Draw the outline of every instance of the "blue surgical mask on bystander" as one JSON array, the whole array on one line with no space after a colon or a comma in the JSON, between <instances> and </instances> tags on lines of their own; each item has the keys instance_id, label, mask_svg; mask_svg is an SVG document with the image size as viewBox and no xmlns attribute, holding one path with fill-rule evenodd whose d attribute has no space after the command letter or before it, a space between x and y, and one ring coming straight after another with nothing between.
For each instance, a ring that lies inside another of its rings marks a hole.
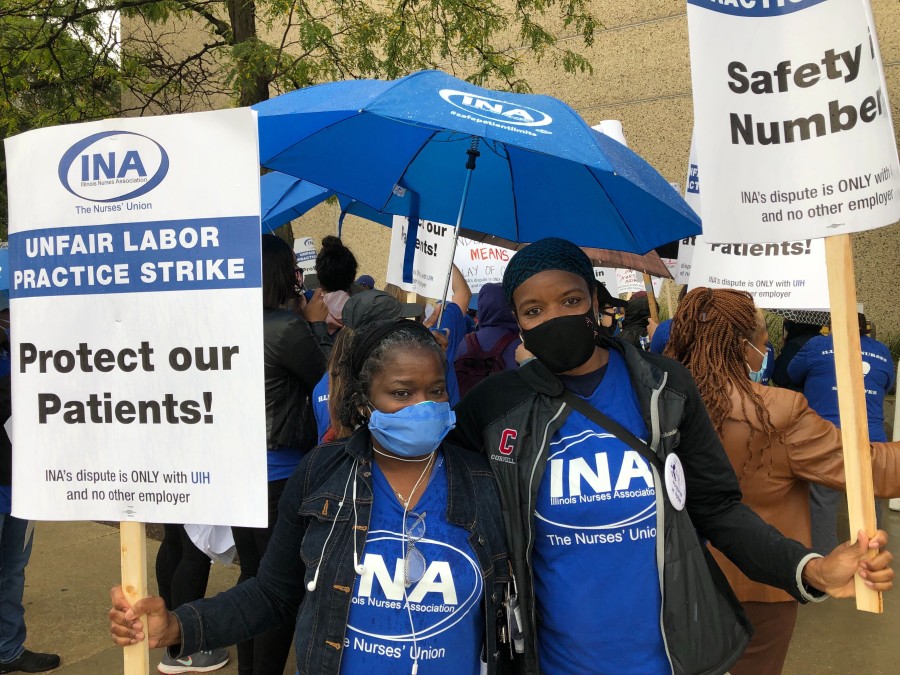
<instances>
[{"instance_id":1,"label":"blue surgical mask on bystander","mask_svg":"<svg viewBox=\"0 0 900 675\"><path fill-rule=\"evenodd\" d=\"M393 413L387 413L372 409L368 424L370 432L383 448L400 457L418 457L427 455L436 450L448 433L455 427L456 417L448 402L425 401L417 404L405 407Z\"/></svg>"}]
</instances>

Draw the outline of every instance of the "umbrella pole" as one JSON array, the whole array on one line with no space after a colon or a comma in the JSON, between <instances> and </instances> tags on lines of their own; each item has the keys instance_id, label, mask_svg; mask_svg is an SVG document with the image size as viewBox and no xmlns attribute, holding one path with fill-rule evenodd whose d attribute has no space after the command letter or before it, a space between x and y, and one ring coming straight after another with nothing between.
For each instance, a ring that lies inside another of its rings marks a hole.
<instances>
[{"instance_id":1,"label":"umbrella pole","mask_svg":"<svg viewBox=\"0 0 900 675\"><path fill-rule=\"evenodd\" d=\"M442 316L450 286L459 230L461 226L470 187L473 172L476 167L476 160L480 153L477 148L480 139L476 137L472 139L472 145L466 152L468 159L465 166L467 170L460 205L456 222L453 232L453 241L451 249L450 265L448 268L447 276L442 297L437 321L435 325L441 327ZM464 312L468 309L466 308L459 308Z\"/></svg>"}]
</instances>

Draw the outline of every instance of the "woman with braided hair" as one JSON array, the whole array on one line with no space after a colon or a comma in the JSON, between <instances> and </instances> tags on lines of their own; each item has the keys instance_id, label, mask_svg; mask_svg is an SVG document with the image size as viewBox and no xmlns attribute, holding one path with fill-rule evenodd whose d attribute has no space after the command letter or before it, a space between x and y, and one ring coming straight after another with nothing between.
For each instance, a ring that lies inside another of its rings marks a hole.
<instances>
[{"instance_id":1,"label":"woman with braided hair","mask_svg":"<svg viewBox=\"0 0 900 675\"><path fill-rule=\"evenodd\" d=\"M713 424L738 477L745 504L787 536L810 546L809 485L815 483L843 491L845 487L840 430L817 415L799 392L757 384L765 365L765 346L768 334L764 318L747 292L725 289L696 288L687 294L679 306L665 354L682 362L694 377ZM741 660L730 669L733 675L776 675L781 672L796 620L798 603L784 591L748 579L726 556L713 548L713 554L738 597L756 632ZM900 443L873 443L872 453L876 495L884 496L900 494Z\"/></svg>"}]
</instances>

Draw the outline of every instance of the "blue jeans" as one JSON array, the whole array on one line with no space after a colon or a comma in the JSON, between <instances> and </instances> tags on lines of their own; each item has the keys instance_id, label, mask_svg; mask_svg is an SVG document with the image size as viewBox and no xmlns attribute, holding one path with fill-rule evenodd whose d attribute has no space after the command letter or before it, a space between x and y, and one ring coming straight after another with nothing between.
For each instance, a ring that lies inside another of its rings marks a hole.
<instances>
[{"instance_id":1,"label":"blue jeans","mask_svg":"<svg viewBox=\"0 0 900 675\"><path fill-rule=\"evenodd\" d=\"M26 544L25 538L28 521L13 517L9 514L0 514L0 663L6 663L14 660L20 656L24 650L26 631L22 601L24 590L24 570L30 557L33 537Z\"/></svg>"}]
</instances>

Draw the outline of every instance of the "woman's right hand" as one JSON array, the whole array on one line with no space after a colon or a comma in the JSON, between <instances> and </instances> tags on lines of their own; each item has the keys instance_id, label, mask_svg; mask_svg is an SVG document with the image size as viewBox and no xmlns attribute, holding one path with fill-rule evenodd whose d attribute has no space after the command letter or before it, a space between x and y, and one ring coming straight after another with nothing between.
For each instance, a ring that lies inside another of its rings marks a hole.
<instances>
[{"instance_id":1,"label":"woman's right hand","mask_svg":"<svg viewBox=\"0 0 900 675\"><path fill-rule=\"evenodd\" d=\"M516 363L520 366L529 361L535 358L533 354L525 348L524 344L520 343L515 351L515 357Z\"/></svg>"},{"instance_id":2,"label":"woman's right hand","mask_svg":"<svg viewBox=\"0 0 900 675\"><path fill-rule=\"evenodd\" d=\"M163 599L159 597L144 598L132 605L126 598L121 586L115 586L110 591L112 606L108 614L110 621L110 631L114 642L120 646L130 646L141 642L147 634L150 648L164 647L181 642L180 625L174 614L166 609Z\"/></svg>"},{"instance_id":3,"label":"woman's right hand","mask_svg":"<svg viewBox=\"0 0 900 675\"><path fill-rule=\"evenodd\" d=\"M323 298L324 293L321 288L315 290L310 300L300 306L300 312L309 323L326 321L328 317L328 310Z\"/></svg>"}]
</instances>

